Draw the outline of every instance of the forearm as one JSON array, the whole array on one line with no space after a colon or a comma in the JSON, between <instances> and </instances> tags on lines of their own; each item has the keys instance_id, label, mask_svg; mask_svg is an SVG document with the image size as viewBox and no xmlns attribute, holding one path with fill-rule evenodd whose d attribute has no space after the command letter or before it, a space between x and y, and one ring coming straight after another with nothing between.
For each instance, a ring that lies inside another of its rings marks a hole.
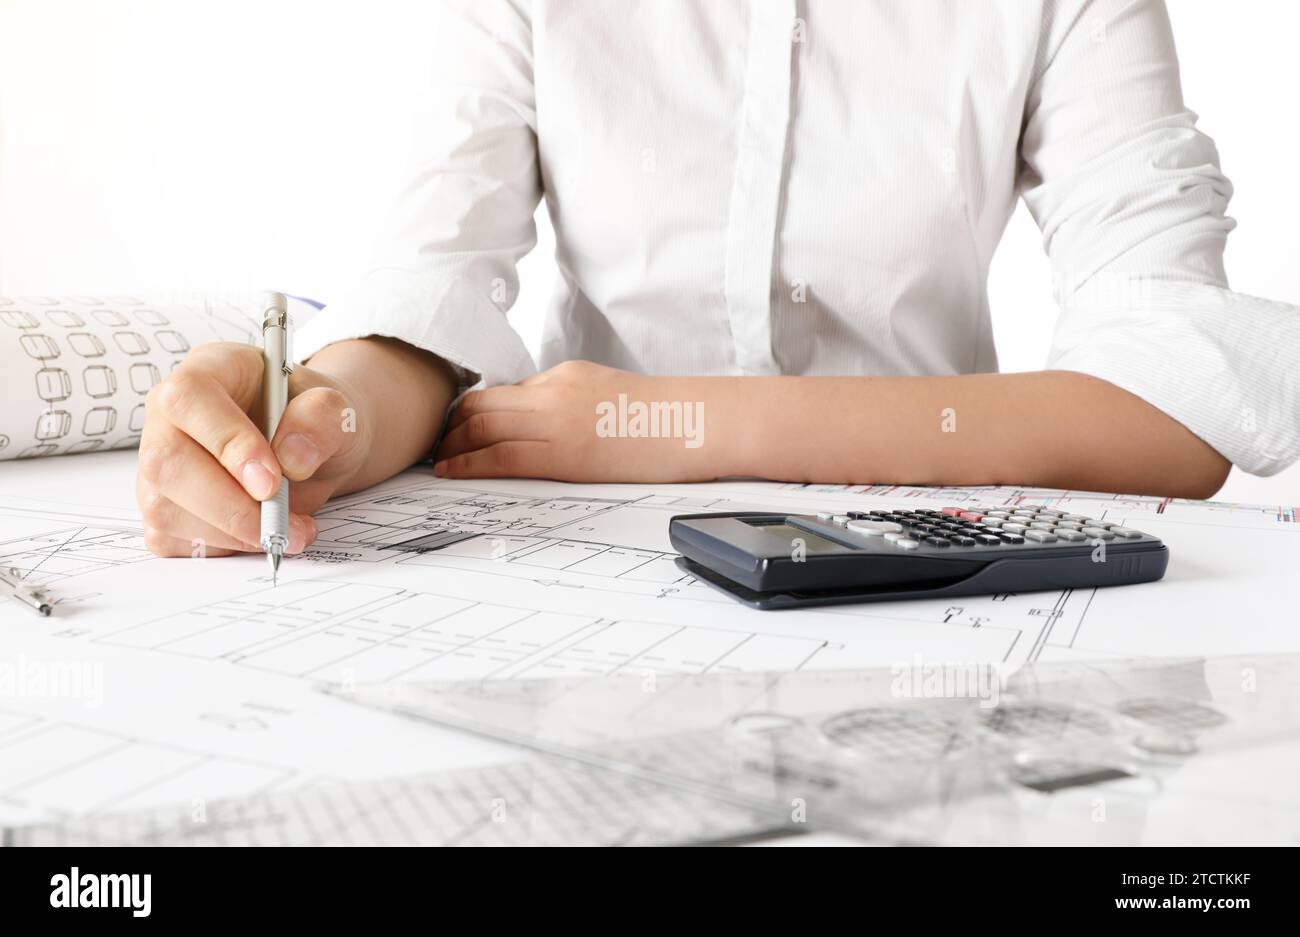
<instances>
[{"instance_id":1,"label":"forearm","mask_svg":"<svg viewBox=\"0 0 1300 937\"><path fill-rule=\"evenodd\" d=\"M723 392L719 417L749 427L749 440L736 436L730 442L737 460L722 471L781 480L836 483L1013 484L1205 498L1219 488L1230 466L1218 453L1176 421L1139 398L1104 381L1073 372L1047 372L907 378L741 378L751 387Z\"/></svg>"},{"instance_id":2,"label":"forearm","mask_svg":"<svg viewBox=\"0 0 1300 937\"><path fill-rule=\"evenodd\" d=\"M348 386L356 403L355 422L369 435L369 449L357 473L336 491L337 495L363 489L388 478L430 454L457 384L451 366L436 356L395 339L373 337L330 345L310 357L310 367L329 375ZM369 421L363 428L359 421Z\"/></svg>"}]
</instances>

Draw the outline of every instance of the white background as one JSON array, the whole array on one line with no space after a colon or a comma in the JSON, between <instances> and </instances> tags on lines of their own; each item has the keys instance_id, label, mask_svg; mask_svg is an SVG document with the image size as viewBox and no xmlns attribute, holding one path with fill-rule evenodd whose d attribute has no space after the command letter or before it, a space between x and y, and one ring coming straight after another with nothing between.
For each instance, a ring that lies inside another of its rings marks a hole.
<instances>
[{"instance_id":1,"label":"white background","mask_svg":"<svg viewBox=\"0 0 1300 937\"><path fill-rule=\"evenodd\" d=\"M0 0L0 293L277 288L327 300L364 265L370 240L406 164L429 65L425 38L435 26L434 2L293 2L276 0ZM1300 152L1300 1L1283 0L1170 0L1187 102L1219 145L1223 167L1237 188L1230 208L1240 227L1229 239L1228 268L1234 289L1300 304L1300 177L1295 169ZM1004 371L1041 368L1055 314L1037 229L1022 208L1013 218L993 267L990 285L996 337ZM511 320L535 345L541 310L551 286L553 240L542 211L540 244L522 265L523 293ZM1234 472L1221 499L1295 504L1300 498L1300 466L1266 480Z\"/></svg>"}]
</instances>

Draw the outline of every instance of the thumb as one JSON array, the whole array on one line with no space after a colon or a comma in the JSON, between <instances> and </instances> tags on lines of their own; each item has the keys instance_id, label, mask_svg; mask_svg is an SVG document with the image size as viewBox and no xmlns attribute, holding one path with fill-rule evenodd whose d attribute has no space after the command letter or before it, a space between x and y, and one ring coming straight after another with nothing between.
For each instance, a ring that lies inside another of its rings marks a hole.
<instances>
[{"instance_id":1,"label":"thumb","mask_svg":"<svg viewBox=\"0 0 1300 937\"><path fill-rule=\"evenodd\" d=\"M309 385L294 393L278 425L271 447L286 477L293 481L301 481L313 477L324 468L327 474L340 474L351 469L351 456L357 452L356 414L348 397L338 388L327 383L318 374L302 368L295 371L291 384Z\"/></svg>"}]
</instances>

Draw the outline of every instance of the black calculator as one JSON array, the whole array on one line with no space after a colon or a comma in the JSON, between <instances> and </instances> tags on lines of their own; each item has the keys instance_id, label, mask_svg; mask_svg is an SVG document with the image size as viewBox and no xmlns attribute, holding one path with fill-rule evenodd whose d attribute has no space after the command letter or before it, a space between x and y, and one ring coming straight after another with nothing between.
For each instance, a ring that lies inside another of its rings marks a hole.
<instances>
[{"instance_id":1,"label":"black calculator","mask_svg":"<svg viewBox=\"0 0 1300 937\"><path fill-rule=\"evenodd\" d=\"M861 602L1132 584L1160 580L1168 565L1168 550L1160 539L1131 527L1035 504L994 507L946 507L938 509L821 512L811 515L742 512L677 515L670 522L670 540L679 554L678 567L754 608L775 609Z\"/></svg>"}]
</instances>

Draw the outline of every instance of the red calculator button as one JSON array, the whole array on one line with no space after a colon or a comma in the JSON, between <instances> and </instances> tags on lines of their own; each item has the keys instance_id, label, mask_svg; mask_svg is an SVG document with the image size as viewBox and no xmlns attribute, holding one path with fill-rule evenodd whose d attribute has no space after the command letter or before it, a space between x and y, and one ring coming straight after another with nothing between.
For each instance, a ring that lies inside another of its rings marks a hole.
<instances>
[{"instance_id":1,"label":"red calculator button","mask_svg":"<svg viewBox=\"0 0 1300 937\"><path fill-rule=\"evenodd\" d=\"M946 516L957 517L963 513L963 509L956 507L945 507L941 509L941 513Z\"/></svg>"},{"instance_id":2,"label":"red calculator button","mask_svg":"<svg viewBox=\"0 0 1300 937\"><path fill-rule=\"evenodd\" d=\"M983 517L982 513L971 511L962 511L957 515L962 519L973 522L979 522Z\"/></svg>"}]
</instances>

